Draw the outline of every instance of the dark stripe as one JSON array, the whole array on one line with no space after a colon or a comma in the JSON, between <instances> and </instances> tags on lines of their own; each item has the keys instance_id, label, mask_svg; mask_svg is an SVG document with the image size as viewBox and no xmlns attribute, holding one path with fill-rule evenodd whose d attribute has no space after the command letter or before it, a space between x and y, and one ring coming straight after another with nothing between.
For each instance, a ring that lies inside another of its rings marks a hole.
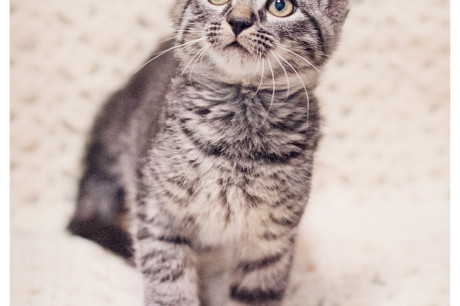
<instances>
[{"instance_id":1,"label":"dark stripe","mask_svg":"<svg viewBox=\"0 0 460 306\"><path fill-rule=\"evenodd\" d=\"M175 176L177 177L169 178L167 180L168 183L175 185L179 188L183 190L186 190L190 196L193 194L196 187L193 183L188 182L184 182L184 181L181 177Z\"/></svg>"},{"instance_id":2,"label":"dark stripe","mask_svg":"<svg viewBox=\"0 0 460 306\"><path fill-rule=\"evenodd\" d=\"M140 240L148 239L148 238L152 237L153 234L146 228L142 228L138 230L136 236L137 239Z\"/></svg>"},{"instance_id":3,"label":"dark stripe","mask_svg":"<svg viewBox=\"0 0 460 306\"><path fill-rule=\"evenodd\" d=\"M287 229L280 233L276 234L272 232L266 231L261 237L262 239L271 241L280 239L281 238L286 239L290 232L291 233L292 233L292 229ZM293 244L295 243L295 237L291 236L289 238L289 243L290 241L292 245ZM289 251L287 250L286 250L282 253L286 253Z\"/></svg>"},{"instance_id":4,"label":"dark stripe","mask_svg":"<svg viewBox=\"0 0 460 306\"><path fill-rule=\"evenodd\" d=\"M262 24L263 23L265 22L267 18L266 10L265 8L261 10L259 10L258 14L259 20Z\"/></svg>"},{"instance_id":5,"label":"dark stripe","mask_svg":"<svg viewBox=\"0 0 460 306\"><path fill-rule=\"evenodd\" d=\"M247 152L247 156L241 156L240 152L234 152L234 155L230 154L228 149L229 145L223 141L219 144L215 145L201 143L201 141L194 137L194 133L182 125L181 124L181 129L184 135L191 140L194 145L203 153L208 156L224 157L228 159L235 159L233 158L244 159L254 161L278 164L285 164L289 162L293 159L299 157L302 153L302 151L291 151L279 154L272 152L259 151L253 152Z\"/></svg>"},{"instance_id":6,"label":"dark stripe","mask_svg":"<svg viewBox=\"0 0 460 306\"><path fill-rule=\"evenodd\" d=\"M199 109L195 112L201 116L205 116L209 114L211 111L207 108L202 108L204 109Z\"/></svg>"},{"instance_id":7,"label":"dark stripe","mask_svg":"<svg viewBox=\"0 0 460 306\"><path fill-rule=\"evenodd\" d=\"M165 256L164 252L162 252L157 250L153 250L144 255L140 258L141 267L145 266L147 262L151 259L162 255L164 258Z\"/></svg>"},{"instance_id":8,"label":"dark stripe","mask_svg":"<svg viewBox=\"0 0 460 306\"><path fill-rule=\"evenodd\" d=\"M266 232L262 235L262 237L264 240L268 240L273 241L271 240L276 240L282 235L273 234L275 233L269 232L268 231Z\"/></svg>"},{"instance_id":9,"label":"dark stripe","mask_svg":"<svg viewBox=\"0 0 460 306\"><path fill-rule=\"evenodd\" d=\"M304 45L304 49L308 52L309 56L311 59L315 59L315 50L311 45L310 43L304 40L300 40L302 41L298 42Z\"/></svg>"},{"instance_id":10,"label":"dark stripe","mask_svg":"<svg viewBox=\"0 0 460 306\"><path fill-rule=\"evenodd\" d=\"M191 297L184 296L176 294L172 292L169 292L165 294L163 292L163 294L157 291L156 290L153 299L148 299L148 305L163 306L189 305L196 305L196 301Z\"/></svg>"},{"instance_id":11,"label":"dark stripe","mask_svg":"<svg viewBox=\"0 0 460 306\"><path fill-rule=\"evenodd\" d=\"M184 245L185 244L190 244L190 240L186 238L178 236L161 236L157 238L160 241L172 244Z\"/></svg>"},{"instance_id":12,"label":"dark stripe","mask_svg":"<svg viewBox=\"0 0 460 306\"><path fill-rule=\"evenodd\" d=\"M322 31L318 22L316 18L308 13L307 11L304 11L304 14L306 14L314 28L315 28L318 37L320 48L321 46L321 50L323 53L321 57L321 58L325 56L324 54L327 54L326 49L324 37Z\"/></svg>"},{"instance_id":13,"label":"dark stripe","mask_svg":"<svg viewBox=\"0 0 460 306\"><path fill-rule=\"evenodd\" d=\"M303 117L305 116L300 117L299 114L293 113L287 116L276 121L274 121L270 123L270 127L276 129L283 131L281 132L295 133L299 133L298 130L300 128L307 122L307 116Z\"/></svg>"},{"instance_id":14,"label":"dark stripe","mask_svg":"<svg viewBox=\"0 0 460 306\"><path fill-rule=\"evenodd\" d=\"M237 165L234 165L234 170L235 170L242 173L251 175L252 178L256 178L260 177L260 174L256 173L255 174L255 169L250 166L244 166L239 164L235 164Z\"/></svg>"},{"instance_id":15,"label":"dark stripe","mask_svg":"<svg viewBox=\"0 0 460 306\"><path fill-rule=\"evenodd\" d=\"M137 212L136 215L137 218L145 223L152 223L156 220L153 217L149 219L148 217L145 213L141 212ZM145 202L143 201L142 201L143 203Z\"/></svg>"},{"instance_id":16,"label":"dark stripe","mask_svg":"<svg viewBox=\"0 0 460 306\"><path fill-rule=\"evenodd\" d=\"M144 227L137 231L136 236L138 240L142 240L150 238L163 242L171 244L176 244L180 245L185 244L190 244L190 240L186 238L178 236L163 236L155 237L153 233L151 233L149 229Z\"/></svg>"},{"instance_id":17,"label":"dark stripe","mask_svg":"<svg viewBox=\"0 0 460 306\"><path fill-rule=\"evenodd\" d=\"M199 140L194 137L194 132L193 132L184 126L184 124L181 124L181 130L186 137L189 138L196 147L207 156L219 156L223 155L224 148L219 146L214 146L202 144Z\"/></svg>"},{"instance_id":18,"label":"dark stripe","mask_svg":"<svg viewBox=\"0 0 460 306\"><path fill-rule=\"evenodd\" d=\"M225 16L232 6L232 1L229 1L228 5L226 6L221 14L221 16Z\"/></svg>"},{"instance_id":19,"label":"dark stripe","mask_svg":"<svg viewBox=\"0 0 460 306\"><path fill-rule=\"evenodd\" d=\"M180 19L182 21L184 17L186 11L190 4L192 0L187 0L187 1L181 14Z\"/></svg>"},{"instance_id":20,"label":"dark stripe","mask_svg":"<svg viewBox=\"0 0 460 306\"><path fill-rule=\"evenodd\" d=\"M227 200L227 189L225 188L221 185L221 188L220 195L222 199L223 205L226 210L225 218L226 224L227 225L231 219L232 213L230 205Z\"/></svg>"},{"instance_id":21,"label":"dark stripe","mask_svg":"<svg viewBox=\"0 0 460 306\"><path fill-rule=\"evenodd\" d=\"M175 281L184 275L184 270L182 269L180 270L176 270L171 273L160 278L160 282L164 282L168 281L169 282L173 282Z\"/></svg>"},{"instance_id":22,"label":"dark stripe","mask_svg":"<svg viewBox=\"0 0 460 306\"><path fill-rule=\"evenodd\" d=\"M261 198L255 195L251 194L246 191L246 185L242 184L241 185L243 186L238 186L242 191L245 197L246 201L246 205L253 208L256 207L264 202L265 201Z\"/></svg>"},{"instance_id":23,"label":"dark stripe","mask_svg":"<svg viewBox=\"0 0 460 306\"><path fill-rule=\"evenodd\" d=\"M192 0L187 0L187 1L184 7L180 16L180 24L179 28L181 28L181 26L184 21L184 16ZM178 40L178 44L183 44L185 42L183 37L184 37L186 33L183 33L182 38L179 42Z\"/></svg>"},{"instance_id":24,"label":"dark stripe","mask_svg":"<svg viewBox=\"0 0 460 306\"><path fill-rule=\"evenodd\" d=\"M269 49L273 46L271 41L270 40L268 44L267 42L261 40L260 38L258 41L265 49Z\"/></svg>"},{"instance_id":25,"label":"dark stripe","mask_svg":"<svg viewBox=\"0 0 460 306\"><path fill-rule=\"evenodd\" d=\"M292 145L298 148L303 151L304 150L306 149L307 145L304 143L296 142L292 142L288 144L291 145Z\"/></svg>"},{"instance_id":26,"label":"dark stripe","mask_svg":"<svg viewBox=\"0 0 460 306\"><path fill-rule=\"evenodd\" d=\"M273 289L262 289L258 288L254 289L238 288L235 284L231 288L231 292L230 297L234 300L243 303L252 305L255 304L268 302L273 301L281 301L284 295L284 291Z\"/></svg>"},{"instance_id":27,"label":"dark stripe","mask_svg":"<svg viewBox=\"0 0 460 306\"><path fill-rule=\"evenodd\" d=\"M148 268L143 270L143 275L153 276L153 279L157 280L160 282L173 282L175 281L184 275L184 270L183 268L169 269L165 267L154 268ZM159 278L155 278L156 275Z\"/></svg>"},{"instance_id":28,"label":"dark stripe","mask_svg":"<svg viewBox=\"0 0 460 306\"><path fill-rule=\"evenodd\" d=\"M278 239L285 236L289 231L288 229L287 231L281 232L283 233L276 234L268 231L264 232L264 233L261 238L265 240L271 241L275 240L279 240Z\"/></svg>"},{"instance_id":29,"label":"dark stripe","mask_svg":"<svg viewBox=\"0 0 460 306\"><path fill-rule=\"evenodd\" d=\"M281 253L273 256L263 258L259 260L255 261L247 262L243 262L238 265L238 269L240 269L245 273L249 273L258 270L266 268L278 262L284 255L285 254Z\"/></svg>"},{"instance_id":30,"label":"dark stripe","mask_svg":"<svg viewBox=\"0 0 460 306\"><path fill-rule=\"evenodd\" d=\"M270 218L272 222L278 225L291 228L296 227L300 220L300 218L299 218L296 220L294 220L286 218L282 218L278 219L276 218L272 215L270 215Z\"/></svg>"},{"instance_id":31,"label":"dark stripe","mask_svg":"<svg viewBox=\"0 0 460 306\"><path fill-rule=\"evenodd\" d=\"M174 200L177 205L183 206L187 205L187 202L184 200L171 193L170 191L165 189L162 183L158 181L159 185L163 188L163 192L165 196L169 198L170 200Z\"/></svg>"},{"instance_id":32,"label":"dark stripe","mask_svg":"<svg viewBox=\"0 0 460 306\"><path fill-rule=\"evenodd\" d=\"M188 202L181 198L179 198L175 195L170 192L170 191L166 189L163 183L160 179L158 175L155 171L152 171L152 175L160 187L159 189L161 189L163 193L163 195L167 197L171 200L174 200L176 204L181 205L179 206L184 206L188 204Z\"/></svg>"},{"instance_id":33,"label":"dark stripe","mask_svg":"<svg viewBox=\"0 0 460 306\"><path fill-rule=\"evenodd\" d=\"M218 121L224 121L228 122L229 121L235 116L235 113L231 111L232 112L229 112L225 115L214 118L213 117L211 122Z\"/></svg>"}]
</instances>

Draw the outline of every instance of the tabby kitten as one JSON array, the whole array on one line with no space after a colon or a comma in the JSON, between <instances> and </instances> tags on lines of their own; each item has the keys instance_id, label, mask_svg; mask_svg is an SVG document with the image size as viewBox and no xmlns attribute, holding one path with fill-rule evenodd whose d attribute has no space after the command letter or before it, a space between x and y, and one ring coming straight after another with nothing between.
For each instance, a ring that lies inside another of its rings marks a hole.
<instances>
[{"instance_id":1,"label":"tabby kitten","mask_svg":"<svg viewBox=\"0 0 460 306\"><path fill-rule=\"evenodd\" d=\"M317 85L320 71L336 46L343 23L348 11L348 0L177 0L173 12L177 34L137 72L126 86L111 97L96 120L86 158L86 171L81 181L77 208L69 228L74 233L93 240L128 258L133 258L143 275L146 305L282 305L292 265L297 228L309 196L313 159L320 135L320 117L318 102L312 92Z\"/></svg>"}]
</instances>

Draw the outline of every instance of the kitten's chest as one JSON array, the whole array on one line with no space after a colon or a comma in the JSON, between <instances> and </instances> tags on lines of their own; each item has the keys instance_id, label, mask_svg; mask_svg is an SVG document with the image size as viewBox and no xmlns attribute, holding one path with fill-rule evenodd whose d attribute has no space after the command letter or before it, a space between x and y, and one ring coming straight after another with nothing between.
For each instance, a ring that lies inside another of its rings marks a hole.
<instances>
[{"instance_id":1,"label":"kitten's chest","mask_svg":"<svg viewBox=\"0 0 460 306\"><path fill-rule=\"evenodd\" d=\"M169 212L180 220L193 220L196 225L196 231L202 241L213 245L242 239L256 239L270 234L274 218L278 218L279 224L297 217L308 193L312 156L318 137L316 120L307 121L309 107L300 99L269 103L272 93L247 94L230 91L212 93L194 88L183 89L184 96L170 96L174 100L169 109L165 128L157 140L153 158L156 179L160 182L157 187L163 193L161 201Z\"/></svg>"},{"instance_id":2,"label":"kitten's chest","mask_svg":"<svg viewBox=\"0 0 460 306\"><path fill-rule=\"evenodd\" d=\"M255 241L265 236L271 232L284 229L277 229L279 225L273 225L273 217L282 220L289 220L300 211L307 193L309 174L308 166L301 168L299 164L276 166L270 164L262 165L250 164L242 161L238 162L230 161L220 157L204 157L192 149L179 159L172 157L161 161L162 167L157 176L161 187L161 194L160 203L166 210L178 220L178 224L185 224L191 219L195 225L193 231L202 243L206 245L216 245L230 243L242 240Z\"/></svg>"},{"instance_id":3,"label":"kitten's chest","mask_svg":"<svg viewBox=\"0 0 460 306\"><path fill-rule=\"evenodd\" d=\"M197 234L203 242L215 245L224 242L236 241L240 239L251 239L264 234L264 229L267 225L270 218L270 213L285 193L285 189L272 179L259 168L257 175L244 173L234 169L226 168L225 162L219 161L217 165L214 161L205 161L196 171L196 175L193 175L193 186L185 207L181 207L179 212L183 217L192 216L197 224ZM177 207L173 200L169 207Z\"/></svg>"}]
</instances>

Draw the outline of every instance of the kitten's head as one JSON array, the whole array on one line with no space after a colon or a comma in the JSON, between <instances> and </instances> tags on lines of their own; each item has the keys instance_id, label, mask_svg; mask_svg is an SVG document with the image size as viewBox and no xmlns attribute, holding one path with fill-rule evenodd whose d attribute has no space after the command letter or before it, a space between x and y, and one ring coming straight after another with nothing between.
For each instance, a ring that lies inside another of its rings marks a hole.
<instances>
[{"instance_id":1,"label":"kitten's head","mask_svg":"<svg viewBox=\"0 0 460 306\"><path fill-rule=\"evenodd\" d=\"M173 14L177 29L178 45L183 44L176 53L181 58L184 71L196 70L216 76L228 82L256 83L260 80L268 83L277 78L277 84L289 82L288 78L295 79L300 75L310 83L316 83L319 71L336 47L343 23L348 12L348 0L178 0L175 5Z\"/></svg>"}]
</instances>

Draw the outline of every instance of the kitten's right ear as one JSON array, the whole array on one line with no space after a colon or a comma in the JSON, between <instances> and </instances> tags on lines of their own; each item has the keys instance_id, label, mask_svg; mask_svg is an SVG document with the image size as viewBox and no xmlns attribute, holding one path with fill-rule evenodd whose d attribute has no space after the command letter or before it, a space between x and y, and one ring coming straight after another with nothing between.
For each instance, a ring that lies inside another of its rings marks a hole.
<instances>
[{"instance_id":1,"label":"kitten's right ear","mask_svg":"<svg viewBox=\"0 0 460 306\"><path fill-rule=\"evenodd\" d=\"M349 0L327 0L328 3L327 8L327 13L328 17L332 19L335 23L342 24L347 16L349 11Z\"/></svg>"}]
</instances>

